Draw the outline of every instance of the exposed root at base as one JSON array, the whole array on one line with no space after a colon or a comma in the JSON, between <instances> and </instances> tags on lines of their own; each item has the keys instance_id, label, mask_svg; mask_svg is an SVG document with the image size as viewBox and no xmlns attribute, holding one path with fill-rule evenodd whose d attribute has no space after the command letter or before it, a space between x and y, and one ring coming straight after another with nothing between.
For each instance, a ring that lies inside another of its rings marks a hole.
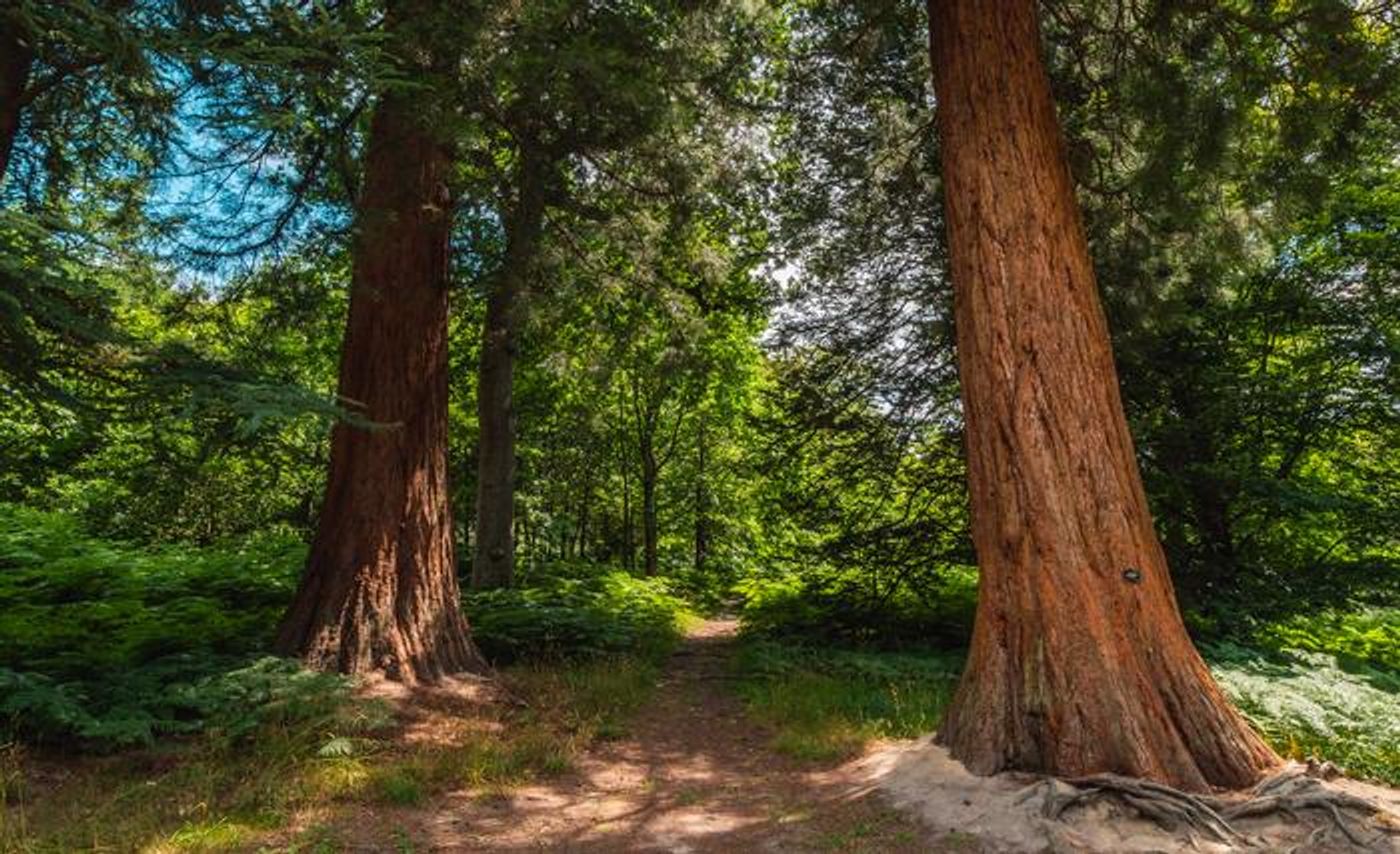
<instances>
[{"instance_id":1,"label":"exposed root at base","mask_svg":"<svg viewBox=\"0 0 1400 854\"><path fill-rule=\"evenodd\" d=\"M1314 824L1303 817L1305 813L1322 819L1301 848L1328 843L1337 831L1355 851L1393 851L1390 841L1400 828L1375 819L1381 808L1361 798L1327 788L1318 779L1313 768L1294 766L1257 784L1244 801L1192 794L1155 782L1109 774L1101 774L1063 780L1047 779L1031 786L1019 796L1018 803L1043 795L1042 815L1051 820L1059 819L1070 808L1098 800L1110 799L1127 806L1169 832L1184 832L1193 848L1199 833L1217 842L1244 848L1260 847L1262 843L1239 830L1232 822L1280 814L1301 825Z\"/></svg>"}]
</instances>

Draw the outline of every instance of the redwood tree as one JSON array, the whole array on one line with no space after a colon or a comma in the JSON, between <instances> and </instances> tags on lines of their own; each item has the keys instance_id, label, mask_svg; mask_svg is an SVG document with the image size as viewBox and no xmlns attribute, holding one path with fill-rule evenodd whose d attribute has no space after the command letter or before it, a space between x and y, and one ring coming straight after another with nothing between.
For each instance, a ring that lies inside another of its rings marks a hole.
<instances>
[{"instance_id":1,"label":"redwood tree","mask_svg":"<svg viewBox=\"0 0 1400 854\"><path fill-rule=\"evenodd\" d=\"M1018 768L1067 776L1108 770L1192 789L1247 785L1278 760L1223 696L1187 636L1147 505L1122 407L1109 339L1040 48L1035 0L930 0L931 40L965 423L973 533L981 574L978 610L968 665L939 734L953 755L978 774Z\"/></svg>"},{"instance_id":2,"label":"redwood tree","mask_svg":"<svg viewBox=\"0 0 1400 854\"><path fill-rule=\"evenodd\" d=\"M381 97L371 121L362 194L357 204L351 298L339 374L339 395L361 415L362 423L341 422L334 429L326 496L301 585L279 631L278 648L317 667L350 673L379 672L404 682L430 681L450 672L485 669L471 641L460 606L447 478L448 269L452 203L447 184L454 164L448 107L434 107L434 98L419 87L411 91L389 91ZM390 6L390 28L420 84L452 71L457 58L433 24L432 2L401 2Z\"/></svg>"}]
</instances>

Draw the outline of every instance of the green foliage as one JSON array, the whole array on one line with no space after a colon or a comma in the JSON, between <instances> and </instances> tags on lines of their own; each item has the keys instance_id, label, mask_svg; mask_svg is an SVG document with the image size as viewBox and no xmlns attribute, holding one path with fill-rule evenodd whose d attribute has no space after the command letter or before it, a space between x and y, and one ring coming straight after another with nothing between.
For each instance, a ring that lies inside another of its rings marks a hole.
<instances>
[{"instance_id":1,"label":"green foliage","mask_svg":"<svg viewBox=\"0 0 1400 854\"><path fill-rule=\"evenodd\" d=\"M56 383L55 374L92 362L92 354L100 345L110 344L115 336L110 320L110 296L88 271L65 255L51 230L55 224L34 216L0 209L0 381L16 396L72 399Z\"/></svg>"},{"instance_id":2,"label":"green foliage","mask_svg":"<svg viewBox=\"0 0 1400 854\"><path fill-rule=\"evenodd\" d=\"M1400 786L1400 720L1394 712L1400 704L1400 608L1371 607L1354 609L1328 608L1267 621L1245 622L1246 631L1236 632L1233 639L1207 643L1201 648L1226 691L1281 754L1294 758L1320 758L1332 761L1350 773Z\"/></svg>"},{"instance_id":3,"label":"green foliage","mask_svg":"<svg viewBox=\"0 0 1400 854\"><path fill-rule=\"evenodd\" d=\"M72 518L0 504L0 715L5 732L40 741L98 748L149 743L160 733L183 733L210 726L232 737L245 736L263 725L323 716L345 697L342 684L333 677L304 673L288 662L260 658L290 592L290 582L302 559L302 546L284 538L266 537L229 548L144 550L88 537Z\"/></svg>"},{"instance_id":4,"label":"green foliage","mask_svg":"<svg viewBox=\"0 0 1400 854\"><path fill-rule=\"evenodd\" d=\"M0 440L12 465L0 471L0 498L79 514L93 530L125 539L207 542L281 526L301 528L309 524L321 490L328 424L344 412L319 390L332 387L343 297L336 292L341 260L334 258L317 263L289 262L237 280L219 295L197 290L174 291L168 278L141 267L103 276L110 318L103 347L83 338L65 348L45 345L44 351L58 361L45 382L56 390L45 398L24 394L0 418Z\"/></svg>"},{"instance_id":5,"label":"green foliage","mask_svg":"<svg viewBox=\"0 0 1400 854\"><path fill-rule=\"evenodd\" d=\"M581 564L562 564L539 570L529 580L528 586L470 593L464 602L477 644L492 661L508 662L526 658L583 657L622 652L631 652L654 658L670 649L689 613L686 603L672 592L667 581L640 579L619 571Z\"/></svg>"},{"instance_id":6,"label":"green foliage","mask_svg":"<svg viewBox=\"0 0 1400 854\"><path fill-rule=\"evenodd\" d=\"M1373 608L1354 612L1327 610L1296 616L1263 627L1255 635L1259 643L1274 649L1328 653L1359 664L1400 674L1400 608Z\"/></svg>"},{"instance_id":7,"label":"green foliage","mask_svg":"<svg viewBox=\"0 0 1400 854\"><path fill-rule=\"evenodd\" d=\"M1400 704L1400 672L1359 664L1350 659L1321 652L1264 652L1224 641L1202 649L1220 683L1241 710L1280 753L1294 759L1317 758L1333 762L1351 774L1400 786L1400 718L1394 712Z\"/></svg>"},{"instance_id":8,"label":"green foliage","mask_svg":"<svg viewBox=\"0 0 1400 854\"><path fill-rule=\"evenodd\" d=\"M965 646L970 636L976 596L976 572L966 566L935 576L935 587L916 588L897 582L871 596L869 587L876 574L855 570L837 574L766 576L753 577L735 586L744 599L741 615L744 632L767 638L876 647L884 649Z\"/></svg>"},{"instance_id":9,"label":"green foliage","mask_svg":"<svg viewBox=\"0 0 1400 854\"><path fill-rule=\"evenodd\" d=\"M895 654L752 641L744 644L735 663L742 680L739 689L754 715L775 728L774 748L799 758L817 760L841 758L858 752L871 738L911 738L934 731L955 686L963 658L961 652Z\"/></svg>"}]
</instances>

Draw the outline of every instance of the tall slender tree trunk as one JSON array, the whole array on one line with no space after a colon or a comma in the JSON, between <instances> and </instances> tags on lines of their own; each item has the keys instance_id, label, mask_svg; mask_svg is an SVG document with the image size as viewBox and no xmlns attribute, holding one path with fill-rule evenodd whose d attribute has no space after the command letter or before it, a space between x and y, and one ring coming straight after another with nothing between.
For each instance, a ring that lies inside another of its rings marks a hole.
<instances>
[{"instance_id":1,"label":"tall slender tree trunk","mask_svg":"<svg viewBox=\"0 0 1400 854\"><path fill-rule=\"evenodd\" d=\"M1147 505L1122 409L1110 345L1040 49L1035 0L930 0L931 51L936 90L966 434L973 531L981 572L978 610L968 665L939 734L954 755L979 774L1014 768L1068 775L1105 771L1148 778L1191 789L1247 785L1278 760L1223 697L1186 634Z\"/></svg>"},{"instance_id":2,"label":"tall slender tree trunk","mask_svg":"<svg viewBox=\"0 0 1400 854\"><path fill-rule=\"evenodd\" d=\"M709 499L706 479L707 449L707 438L704 418L702 413L698 419L697 442L697 464L694 488L695 516L694 545L694 568L697 573L704 571L709 549Z\"/></svg>"},{"instance_id":3,"label":"tall slender tree trunk","mask_svg":"<svg viewBox=\"0 0 1400 854\"><path fill-rule=\"evenodd\" d=\"M1225 485L1212 471L1221 459L1213 435L1207 430L1192 426L1182 438L1178 464L1188 492L1190 511L1204 564L1188 591L1197 601L1215 590L1228 589L1237 581L1238 564L1229 497ZM1172 379L1171 399L1183 422L1188 425L1197 425L1206 421L1200 403L1189 384Z\"/></svg>"},{"instance_id":4,"label":"tall slender tree trunk","mask_svg":"<svg viewBox=\"0 0 1400 854\"><path fill-rule=\"evenodd\" d=\"M631 479L628 472L628 467L624 462L623 473L623 492L622 533L623 559L624 567L629 571L635 570L635 537L634 514L631 492Z\"/></svg>"},{"instance_id":5,"label":"tall slender tree trunk","mask_svg":"<svg viewBox=\"0 0 1400 854\"><path fill-rule=\"evenodd\" d=\"M21 121L25 95L33 64L33 53L31 47L24 43L24 36L17 21L12 18L13 13L0 12L0 186L4 183Z\"/></svg>"},{"instance_id":6,"label":"tall slender tree trunk","mask_svg":"<svg viewBox=\"0 0 1400 854\"><path fill-rule=\"evenodd\" d=\"M623 502L621 524L622 532L623 566L629 573L635 571L635 539L634 512L631 488L630 436L618 441L620 469L623 491ZM628 417L620 395L619 396L618 419L625 422Z\"/></svg>"},{"instance_id":7,"label":"tall slender tree trunk","mask_svg":"<svg viewBox=\"0 0 1400 854\"><path fill-rule=\"evenodd\" d=\"M476 590L510 586L514 576L513 523L516 467L515 450L516 422L513 398L514 365L517 358L529 277L536 258L543 222L545 164L526 147L517 174L517 198L506 222L507 247L503 264L489 291L478 378L478 409L479 441L476 513L478 534L472 573L472 585Z\"/></svg>"},{"instance_id":8,"label":"tall slender tree trunk","mask_svg":"<svg viewBox=\"0 0 1400 854\"><path fill-rule=\"evenodd\" d=\"M593 493L593 482L591 470L589 474L584 476L578 512L578 521L576 529L576 554L579 559L587 559L587 541L591 512Z\"/></svg>"},{"instance_id":9,"label":"tall slender tree trunk","mask_svg":"<svg viewBox=\"0 0 1400 854\"><path fill-rule=\"evenodd\" d=\"M642 471L641 471L643 530L644 574L648 577L655 577L658 572L658 546L659 528L657 514L657 490L659 475L659 469L652 449L647 445L642 450Z\"/></svg>"},{"instance_id":10,"label":"tall slender tree trunk","mask_svg":"<svg viewBox=\"0 0 1400 854\"><path fill-rule=\"evenodd\" d=\"M417 98L392 92L381 99L370 126L364 190L358 206L349 315L340 364L339 394L375 427L340 423L334 428L327 490L307 565L293 604L279 628L277 649L304 658L311 666L351 673L376 671L403 682L431 681L450 672L483 670L486 665L470 641L460 605L448 487L448 243L452 217L447 183L452 165L451 146L436 137Z\"/></svg>"}]
</instances>

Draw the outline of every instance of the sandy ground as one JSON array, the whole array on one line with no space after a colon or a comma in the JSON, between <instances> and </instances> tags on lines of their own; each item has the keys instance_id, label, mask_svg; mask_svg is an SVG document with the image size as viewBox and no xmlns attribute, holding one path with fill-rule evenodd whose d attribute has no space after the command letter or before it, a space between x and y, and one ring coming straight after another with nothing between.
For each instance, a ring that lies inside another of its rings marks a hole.
<instances>
[{"instance_id":1,"label":"sandy ground","mask_svg":"<svg viewBox=\"0 0 1400 854\"><path fill-rule=\"evenodd\" d=\"M1354 843L1324 815L1308 810L1290 815L1278 812L1232 822L1244 842L1222 842L1183 828L1169 832L1115 801L1097 802L1071 809L1056 821L1042 815L1048 783L1031 775L1009 774L981 778L971 774L929 738L883 746L846 768L844 772L876 785L900 810L922 819L929 833L937 834L940 829L953 829L976 838L986 849L1001 852L1124 852L1198 852L1216 854L1238 851L1293 852L1297 854L1325 854L1329 852L1400 852L1400 791L1344 779L1317 780L1318 787L1362 799L1379 810L1375 823L1364 823L1343 815L1363 843ZM1303 766L1289 765L1281 773L1304 773ZM1236 794L1229 799L1242 802L1246 796Z\"/></svg>"}]
</instances>

